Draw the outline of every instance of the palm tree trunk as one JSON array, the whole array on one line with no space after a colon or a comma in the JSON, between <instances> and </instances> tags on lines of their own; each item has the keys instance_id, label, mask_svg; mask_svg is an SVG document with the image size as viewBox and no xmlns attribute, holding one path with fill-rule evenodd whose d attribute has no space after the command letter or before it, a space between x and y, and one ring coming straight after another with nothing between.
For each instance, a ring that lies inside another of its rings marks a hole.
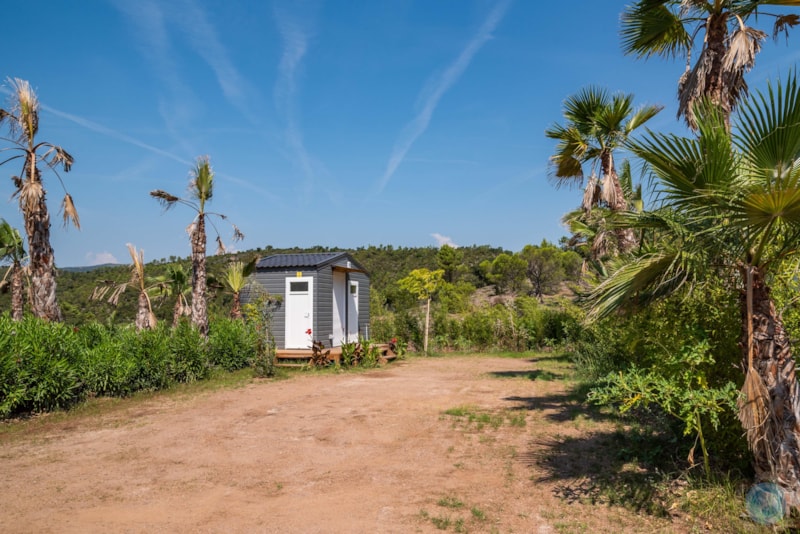
<instances>
[{"instance_id":1,"label":"palm tree trunk","mask_svg":"<svg viewBox=\"0 0 800 534\"><path fill-rule=\"evenodd\" d=\"M11 306L12 320L16 321L20 321L23 319L24 311L24 298L23 275L23 271L18 262L15 262L11 269L13 269L11 283Z\"/></svg>"},{"instance_id":2,"label":"palm tree trunk","mask_svg":"<svg viewBox=\"0 0 800 534\"><path fill-rule=\"evenodd\" d=\"M616 212L626 211L628 207L627 201L614 165L612 152L606 150L601 157L601 171L605 179L603 195L611 211ZM634 230L630 228L618 228L614 230L617 239L619 252L626 253L633 249L636 244L636 239Z\"/></svg>"},{"instance_id":3,"label":"palm tree trunk","mask_svg":"<svg viewBox=\"0 0 800 534\"><path fill-rule=\"evenodd\" d=\"M146 293L141 290L138 297L138 305L137 314L135 320L135 327L138 332L144 329L149 329L153 327L151 323L149 302Z\"/></svg>"},{"instance_id":4,"label":"palm tree trunk","mask_svg":"<svg viewBox=\"0 0 800 534\"><path fill-rule=\"evenodd\" d=\"M175 305L173 309L173 320L172 327L175 328L179 325L180 318L183 314L183 306L182 299L181 295L178 295Z\"/></svg>"},{"instance_id":5,"label":"palm tree trunk","mask_svg":"<svg viewBox=\"0 0 800 534\"><path fill-rule=\"evenodd\" d=\"M724 79L724 71L723 64L726 53L726 43L728 35L727 21L729 16L729 12L725 12L712 14L708 19L706 37L710 68L705 87L702 93L707 96L724 111L726 118L726 124L728 124L731 111L731 105L726 88L731 81Z\"/></svg>"},{"instance_id":6,"label":"palm tree trunk","mask_svg":"<svg viewBox=\"0 0 800 534\"><path fill-rule=\"evenodd\" d=\"M30 261L29 267L30 271L32 300L31 305L33 314L37 317L52 321L62 322L63 318L57 301L54 253L50 243L50 219L46 203L45 192L39 179L39 172L35 165L35 154L32 152L26 166L26 181L20 194L20 206L23 213L26 231L29 245Z\"/></svg>"},{"instance_id":7,"label":"palm tree trunk","mask_svg":"<svg viewBox=\"0 0 800 534\"><path fill-rule=\"evenodd\" d=\"M191 235L192 257L192 322L198 329L203 337L207 336L208 330L208 321L206 295L206 238L204 214L200 213L194 229Z\"/></svg>"},{"instance_id":8,"label":"palm tree trunk","mask_svg":"<svg viewBox=\"0 0 800 534\"><path fill-rule=\"evenodd\" d=\"M242 319L241 301L240 292L236 291L237 292L233 292L233 302L231 311L230 316L234 319Z\"/></svg>"},{"instance_id":9,"label":"palm tree trunk","mask_svg":"<svg viewBox=\"0 0 800 534\"><path fill-rule=\"evenodd\" d=\"M788 337L764 279L764 272L752 267L752 311L748 314L746 293L742 298L743 335L741 344L746 366L749 353L752 349L753 368L765 387L764 402L766 408L758 428L746 429L754 457L754 464L757 480L777 483L784 491L787 504L792 507L800 507L800 413L800 387L795 376L795 366ZM746 398L744 402L751 403L758 399ZM749 436L754 430L756 435L755 441ZM748 331L748 315L752 330ZM749 340L752 335L752 347Z\"/></svg>"}]
</instances>

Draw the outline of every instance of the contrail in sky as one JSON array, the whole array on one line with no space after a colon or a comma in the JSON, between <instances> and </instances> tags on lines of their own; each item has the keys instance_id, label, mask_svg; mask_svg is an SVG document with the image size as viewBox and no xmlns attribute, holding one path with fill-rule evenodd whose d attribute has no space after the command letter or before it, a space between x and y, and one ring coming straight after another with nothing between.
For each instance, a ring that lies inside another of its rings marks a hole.
<instances>
[{"instance_id":1,"label":"contrail in sky","mask_svg":"<svg viewBox=\"0 0 800 534\"><path fill-rule=\"evenodd\" d=\"M457 58L442 74L433 84L424 101L421 110L404 128L395 144L385 172L378 184L377 189L378 193L382 192L414 143L427 129L434 111L444 93L457 81L469 65L473 57L492 36L493 32L502 19L511 1L507 0L500 3L493 9L476 34Z\"/></svg>"}]
</instances>

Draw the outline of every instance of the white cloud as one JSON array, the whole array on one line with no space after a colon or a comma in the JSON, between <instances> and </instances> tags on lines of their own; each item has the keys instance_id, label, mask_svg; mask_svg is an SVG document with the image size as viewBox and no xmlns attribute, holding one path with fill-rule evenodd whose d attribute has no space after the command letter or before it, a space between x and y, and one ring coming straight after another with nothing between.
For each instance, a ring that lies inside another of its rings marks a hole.
<instances>
[{"instance_id":1,"label":"white cloud","mask_svg":"<svg viewBox=\"0 0 800 534\"><path fill-rule=\"evenodd\" d=\"M399 137L394 146L384 174L378 183L377 188L378 193L382 192L414 143L427 129L433 114L442 96L455 84L471 62L474 56L487 41L492 37L492 33L502 19L510 2L506 1L500 3L493 9L476 34L469 42L456 59L440 76L433 78L426 83L419 98L422 103L421 110L402 130Z\"/></svg>"},{"instance_id":2,"label":"white cloud","mask_svg":"<svg viewBox=\"0 0 800 534\"><path fill-rule=\"evenodd\" d=\"M442 235L438 233L432 233L431 236L436 240L438 248L445 245L455 248L459 247L453 241L450 237Z\"/></svg>"},{"instance_id":3,"label":"white cloud","mask_svg":"<svg viewBox=\"0 0 800 534\"><path fill-rule=\"evenodd\" d=\"M112 264L118 264L119 262L115 256L109 252L106 251L97 253L92 252L86 253L86 259L87 263L91 266L95 265Z\"/></svg>"}]
</instances>

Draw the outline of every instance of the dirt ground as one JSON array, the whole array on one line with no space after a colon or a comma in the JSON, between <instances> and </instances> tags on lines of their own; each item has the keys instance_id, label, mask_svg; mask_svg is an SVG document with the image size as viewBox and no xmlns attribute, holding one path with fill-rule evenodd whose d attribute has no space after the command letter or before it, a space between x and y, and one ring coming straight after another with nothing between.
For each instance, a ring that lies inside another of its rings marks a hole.
<instances>
[{"instance_id":1,"label":"dirt ground","mask_svg":"<svg viewBox=\"0 0 800 534\"><path fill-rule=\"evenodd\" d=\"M570 383L559 379L559 359L546 357L523 359L487 357L414 358L362 373L307 373L282 381L254 381L241 388L125 401L100 414L35 425L29 432L0 433L1 532L207 532L324 533L491 532L509 533L682 531L678 524L613 506L593 504L577 495L588 480L582 469L594 461L591 437L609 430L610 423L589 419L568 393Z\"/></svg>"}]
</instances>

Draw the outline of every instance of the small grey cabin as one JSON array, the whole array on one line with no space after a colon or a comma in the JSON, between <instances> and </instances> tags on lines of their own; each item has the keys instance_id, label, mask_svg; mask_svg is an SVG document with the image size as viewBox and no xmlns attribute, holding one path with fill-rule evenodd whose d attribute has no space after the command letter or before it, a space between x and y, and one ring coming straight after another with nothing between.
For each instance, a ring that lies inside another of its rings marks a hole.
<instances>
[{"instance_id":1,"label":"small grey cabin","mask_svg":"<svg viewBox=\"0 0 800 534\"><path fill-rule=\"evenodd\" d=\"M259 260L250 281L258 283L271 295L280 297L280 302L273 314L272 327L277 349L310 349L312 341L322 341L326 347L339 347L344 342L355 342L360 337L368 338L369 331L370 278L362 266L347 252L309 253L272 255ZM243 301L250 301L250 292L243 293Z\"/></svg>"}]
</instances>

